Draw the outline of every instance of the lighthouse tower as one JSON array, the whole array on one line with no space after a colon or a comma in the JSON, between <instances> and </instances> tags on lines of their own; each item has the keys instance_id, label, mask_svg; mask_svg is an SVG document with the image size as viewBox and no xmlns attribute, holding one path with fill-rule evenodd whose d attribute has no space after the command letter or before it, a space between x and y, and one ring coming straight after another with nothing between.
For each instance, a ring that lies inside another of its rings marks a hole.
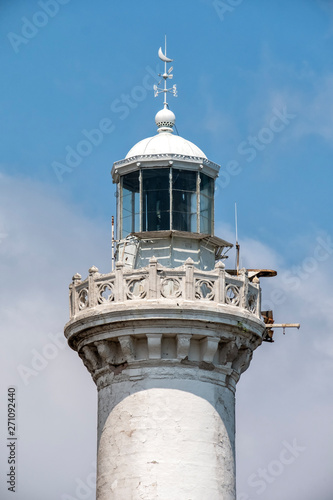
<instances>
[{"instance_id":1,"label":"lighthouse tower","mask_svg":"<svg viewBox=\"0 0 333 500\"><path fill-rule=\"evenodd\" d=\"M175 115L168 107L166 94L176 92L175 85L168 90L167 83L172 76L166 65L171 61L160 48L159 55L165 64L164 88L155 88L155 94L164 93L164 105L155 118L158 133L134 145L123 160L115 162L112 169L112 178L117 187L117 241L114 270L107 274L101 274L96 266L90 267L88 277L82 281L80 274L74 275L70 288L70 320L64 329L70 347L76 351L91 374L98 391L98 437L97 500L235 500L235 389L241 374L248 368L253 352L262 342L266 328L260 314L260 289L258 277L244 269L236 272L226 272L223 260L231 244L214 235L214 186L220 166L208 159L200 148L175 133Z\"/></svg>"}]
</instances>

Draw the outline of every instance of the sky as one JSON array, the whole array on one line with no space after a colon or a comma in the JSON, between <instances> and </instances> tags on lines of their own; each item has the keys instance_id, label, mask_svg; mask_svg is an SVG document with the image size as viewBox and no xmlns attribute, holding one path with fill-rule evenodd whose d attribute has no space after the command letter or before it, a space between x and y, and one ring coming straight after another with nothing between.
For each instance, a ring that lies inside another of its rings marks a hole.
<instances>
[{"instance_id":1,"label":"sky","mask_svg":"<svg viewBox=\"0 0 333 500\"><path fill-rule=\"evenodd\" d=\"M111 270L110 222L115 210L115 190L110 174L113 162L122 159L137 141L156 134L154 115L162 106L162 98L154 98L152 88L163 65L156 54L166 35L179 97L169 99L179 134L194 143L213 161L222 166L215 194L215 235L235 242L234 206L237 202L241 266L278 270L277 278L262 279L263 309L273 309L276 322L302 323L300 330L274 331L275 342L258 347L248 371L243 374L237 388L237 500L331 500L333 496L333 343L332 320L333 226L332 222L333 86L333 2L329 0L190 0L159 2L64 0L1 0L0 11L0 326L2 348L0 352L0 498L6 500L93 500L95 483L97 390L77 354L64 344L63 328L68 319L68 285L76 271L85 277L93 264L106 273ZM17 493L7 491L7 388L14 386L17 392ZM226 266L234 267L233 252ZM81 146L89 138L89 147Z\"/></svg>"}]
</instances>

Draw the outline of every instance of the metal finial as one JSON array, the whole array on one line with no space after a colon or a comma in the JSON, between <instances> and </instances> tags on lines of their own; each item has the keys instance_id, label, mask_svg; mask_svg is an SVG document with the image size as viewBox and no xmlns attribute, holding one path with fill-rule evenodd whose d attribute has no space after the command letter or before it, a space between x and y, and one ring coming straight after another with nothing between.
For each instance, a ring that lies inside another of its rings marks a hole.
<instances>
[{"instance_id":1,"label":"metal finial","mask_svg":"<svg viewBox=\"0 0 333 500\"><path fill-rule=\"evenodd\" d=\"M164 74L159 74L158 76L162 77L158 85L154 85L154 95L156 98L159 94L164 93L164 109L168 108L167 97L166 99L167 93L171 93L173 96L177 97L177 86L173 85L171 88L167 88L167 80L173 78L173 74L171 74L173 67L171 66L167 72L167 63L172 63L173 59L167 57L167 48L166 35L165 37L165 47L164 54L161 47L159 48L158 53L159 58L164 62ZM159 88L162 81L164 78L164 89Z\"/></svg>"}]
</instances>

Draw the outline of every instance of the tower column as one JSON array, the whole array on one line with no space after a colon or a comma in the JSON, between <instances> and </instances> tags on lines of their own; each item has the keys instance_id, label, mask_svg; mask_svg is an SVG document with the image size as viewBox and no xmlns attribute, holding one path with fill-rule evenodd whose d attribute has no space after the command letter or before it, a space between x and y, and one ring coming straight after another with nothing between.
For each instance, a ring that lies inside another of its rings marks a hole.
<instances>
[{"instance_id":1,"label":"tower column","mask_svg":"<svg viewBox=\"0 0 333 500\"><path fill-rule=\"evenodd\" d=\"M233 391L228 388L194 379L197 370L193 370L193 379L179 378L182 370L176 371L172 368L172 373L165 373L164 378L154 379L151 374L148 379L130 382L116 383L99 390L99 406L100 434L98 450L98 465L97 500L153 499L202 500L235 500L234 410L235 400ZM163 376L159 369L155 375Z\"/></svg>"}]
</instances>

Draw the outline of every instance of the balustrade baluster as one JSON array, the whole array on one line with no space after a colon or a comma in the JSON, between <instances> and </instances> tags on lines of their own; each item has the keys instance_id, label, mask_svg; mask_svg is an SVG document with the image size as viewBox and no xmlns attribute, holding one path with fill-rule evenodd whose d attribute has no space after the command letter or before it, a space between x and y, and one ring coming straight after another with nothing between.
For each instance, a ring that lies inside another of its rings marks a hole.
<instances>
[{"instance_id":1,"label":"balustrade baluster","mask_svg":"<svg viewBox=\"0 0 333 500\"><path fill-rule=\"evenodd\" d=\"M241 275L243 279L242 289L241 290L241 294L240 307L245 308L247 308L248 302L248 283L249 285L248 273L246 269L244 267L241 271Z\"/></svg>"},{"instance_id":2,"label":"balustrade baluster","mask_svg":"<svg viewBox=\"0 0 333 500\"><path fill-rule=\"evenodd\" d=\"M124 265L122 262L118 261L116 264L115 277L115 301L117 302L124 301L125 291L125 285L124 281L123 272Z\"/></svg>"},{"instance_id":3,"label":"balustrade baluster","mask_svg":"<svg viewBox=\"0 0 333 500\"><path fill-rule=\"evenodd\" d=\"M194 300L195 296L194 277L194 263L192 259L188 258L185 262L185 299L188 300Z\"/></svg>"},{"instance_id":4,"label":"balustrade baluster","mask_svg":"<svg viewBox=\"0 0 333 500\"><path fill-rule=\"evenodd\" d=\"M95 280L98 275L98 269L96 266L92 266L89 270L88 284L88 288L89 298L88 296L89 303L89 307L95 307L97 304L97 293Z\"/></svg>"},{"instance_id":5,"label":"balustrade baluster","mask_svg":"<svg viewBox=\"0 0 333 500\"><path fill-rule=\"evenodd\" d=\"M149 278L148 295L148 299L153 299L157 298L157 259L153 256L149 261Z\"/></svg>"},{"instance_id":6,"label":"balustrade baluster","mask_svg":"<svg viewBox=\"0 0 333 500\"><path fill-rule=\"evenodd\" d=\"M220 261L215 264L215 269L216 269L218 273L218 277L215 283L216 302L221 303L225 303L225 264Z\"/></svg>"},{"instance_id":7,"label":"balustrade baluster","mask_svg":"<svg viewBox=\"0 0 333 500\"><path fill-rule=\"evenodd\" d=\"M70 299L71 311L72 315L76 315L79 311L77 287L81 282L81 275L77 273L73 276L72 281L72 283L69 288L70 288Z\"/></svg>"}]
</instances>

